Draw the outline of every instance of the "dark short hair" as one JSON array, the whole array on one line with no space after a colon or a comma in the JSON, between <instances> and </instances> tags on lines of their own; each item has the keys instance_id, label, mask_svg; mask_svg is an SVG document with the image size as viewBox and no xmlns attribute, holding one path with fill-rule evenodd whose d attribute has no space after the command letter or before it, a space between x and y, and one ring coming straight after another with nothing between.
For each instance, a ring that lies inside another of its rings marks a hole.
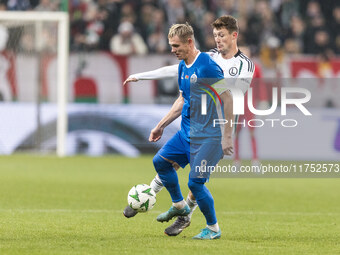
<instances>
[{"instance_id":1,"label":"dark short hair","mask_svg":"<svg viewBox=\"0 0 340 255\"><path fill-rule=\"evenodd\" d=\"M220 30L218 29L226 28L229 32L230 33L235 32L239 33L239 29L237 19L232 16L228 15L225 15L215 20L211 25L214 28Z\"/></svg>"}]
</instances>

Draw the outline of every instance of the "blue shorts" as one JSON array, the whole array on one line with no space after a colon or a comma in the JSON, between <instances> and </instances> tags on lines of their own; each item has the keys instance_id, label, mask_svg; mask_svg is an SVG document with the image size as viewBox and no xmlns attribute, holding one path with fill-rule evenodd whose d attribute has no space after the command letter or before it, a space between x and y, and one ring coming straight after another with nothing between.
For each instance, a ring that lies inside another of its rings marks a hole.
<instances>
[{"instance_id":1,"label":"blue shorts","mask_svg":"<svg viewBox=\"0 0 340 255\"><path fill-rule=\"evenodd\" d=\"M175 162L183 168L190 163L191 170L190 171L189 178L202 178L208 180L210 175L210 171L219 161L223 156L221 142L211 141L209 143L206 139L204 143L191 143L184 139L179 130L157 153L164 158L168 159Z\"/></svg>"}]
</instances>

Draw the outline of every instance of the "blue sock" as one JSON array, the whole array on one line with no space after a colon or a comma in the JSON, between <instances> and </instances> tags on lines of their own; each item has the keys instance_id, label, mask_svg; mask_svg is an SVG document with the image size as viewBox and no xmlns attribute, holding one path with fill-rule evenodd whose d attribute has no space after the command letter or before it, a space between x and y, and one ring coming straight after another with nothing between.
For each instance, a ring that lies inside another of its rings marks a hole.
<instances>
[{"instance_id":1,"label":"blue sock","mask_svg":"<svg viewBox=\"0 0 340 255\"><path fill-rule=\"evenodd\" d=\"M203 181L205 180L205 178L199 179L193 178L189 178L189 182L188 185L190 189L195 197L198 205L200 209L204 215L206 219L207 225L212 225L217 223L216 213L215 211L214 204L214 200L209 190L205 185Z\"/></svg>"}]
</instances>

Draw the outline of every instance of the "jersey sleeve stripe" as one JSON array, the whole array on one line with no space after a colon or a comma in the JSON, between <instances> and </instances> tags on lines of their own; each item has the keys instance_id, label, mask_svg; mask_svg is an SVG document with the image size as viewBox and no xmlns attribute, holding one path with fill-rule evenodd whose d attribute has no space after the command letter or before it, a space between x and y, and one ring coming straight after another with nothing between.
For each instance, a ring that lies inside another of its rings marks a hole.
<instances>
[{"instance_id":1,"label":"jersey sleeve stripe","mask_svg":"<svg viewBox=\"0 0 340 255\"><path fill-rule=\"evenodd\" d=\"M249 61L250 61L251 65L250 71L253 72L254 70L255 65L254 64L249 58L244 55Z\"/></svg>"},{"instance_id":2,"label":"jersey sleeve stripe","mask_svg":"<svg viewBox=\"0 0 340 255\"><path fill-rule=\"evenodd\" d=\"M248 59L246 58L245 58L243 54L240 54L240 57L243 59L247 61L248 65L248 72L250 72L250 69L251 65Z\"/></svg>"},{"instance_id":3,"label":"jersey sleeve stripe","mask_svg":"<svg viewBox=\"0 0 340 255\"><path fill-rule=\"evenodd\" d=\"M248 71L250 71L250 63L249 62L243 54L241 52L240 56L242 59L247 61L248 65Z\"/></svg>"},{"instance_id":4,"label":"jersey sleeve stripe","mask_svg":"<svg viewBox=\"0 0 340 255\"><path fill-rule=\"evenodd\" d=\"M248 70L249 72L253 72L254 70L254 63L247 57L242 53L241 52L240 57L248 62Z\"/></svg>"}]
</instances>

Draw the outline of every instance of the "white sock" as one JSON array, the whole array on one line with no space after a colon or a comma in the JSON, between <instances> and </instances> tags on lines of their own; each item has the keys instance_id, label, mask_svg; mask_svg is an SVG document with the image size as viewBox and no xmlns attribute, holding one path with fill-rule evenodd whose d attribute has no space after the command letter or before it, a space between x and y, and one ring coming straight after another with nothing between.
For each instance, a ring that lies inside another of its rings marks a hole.
<instances>
[{"instance_id":1,"label":"white sock","mask_svg":"<svg viewBox=\"0 0 340 255\"><path fill-rule=\"evenodd\" d=\"M213 231L216 232L220 231L219 230L219 226L217 222L216 224L212 225L207 225L207 229L208 228Z\"/></svg>"},{"instance_id":2,"label":"white sock","mask_svg":"<svg viewBox=\"0 0 340 255\"><path fill-rule=\"evenodd\" d=\"M178 209L183 209L186 204L187 206L187 203L183 200L175 203L173 203L173 206L177 208Z\"/></svg>"},{"instance_id":3,"label":"white sock","mask_svg":"<svg viewBox=\"0 0 340 255\"><path fill-rule=\"evenodd\" d=\"M191 200L189 196L189 194L186 199L186 202L190 208L190 212L188 216L191 221L191 218L194 211L197 207L198 206L196 200Z\"/></svg>"},{"instance_id":4,"label":"white sock","mask_svg":"<svg viewBox=\"0 0 340 255\"><path fill-rule=\"evenodd\" d=\"M150 186L154 191L156 194L161 191L164 186L163 185L158 175L156 175L154 179L151 181Z\"/></svg>"}]
</instances>

